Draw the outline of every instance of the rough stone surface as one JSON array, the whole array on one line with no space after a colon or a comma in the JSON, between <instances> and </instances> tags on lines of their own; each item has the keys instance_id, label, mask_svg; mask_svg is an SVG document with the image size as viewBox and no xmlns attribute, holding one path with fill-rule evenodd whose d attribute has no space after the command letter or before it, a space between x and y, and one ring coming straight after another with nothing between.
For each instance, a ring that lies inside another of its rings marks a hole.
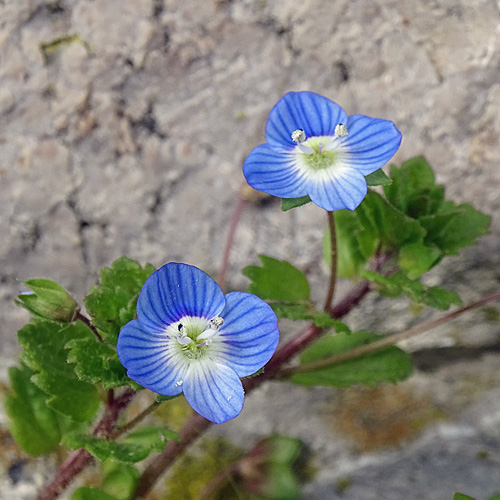
<instances>
[{"instance_id":1,"label":"rough stone surface","mask_svg":"<svg viewBox=\"0 0 500 500\"><path fill-rule=\"evenodd\" d=\"M350 114L359 113L394 120L404 135L395 163L424 153L454 201L467 202L494 216L491 235L481 239L478 246L448 260L427 279L457 291L466 302L499 288L500 278L500 188L500 6L496 0L92 0L0 0L0 254L1 380L17 351L15 332L28 317L11 303L19 288L17 281L41 276L59 281L80 300L100 269L122 255L158 266L170 260L185 261L216 274L220 265L228 224L242 182L241 163L253 147L263 141L265 120L271 107L288 90L312 90L334 99ZM460 363L438 365L430 377L415 377L414 386L427 388L444 406L454 404L450 388L464 380L470 368L480 380L482 398L466 397L445 423L433 424L403 453L385 452L357 455L334 439L324 440L320 401L333 396L330 390L285 389L274 384L249 397L242 419L225 427L229 436L241 424L245 441L273 430L303 437L318 458L319 475L305 488L305 499L451 499L453 488L484 498L500 490L497 465L473 458L475 448L485 446L493 457L500 452L498 380L488 375L498 371L499 356L490 352L487 363L481 354L499 344L500 324L479 311L406 345L413 352L447 347L464 348ZM238 271L264 253L296 263L318 284L327 277L320 247L325 216L314 206L281 214L277 201L247 207L237 233L230 267L229 288L244 289L248 281ZM429 311L410 312L408 302L371 297L349 319L353 327L394 333L429 316ZM0 494L12 500L31 497L40 476L21 489L6 472ZM334 488L337 478L348 475L352 485L342 494ZM50 43L62 37L72 37L54 49ZM466 358L473 348L480 358ZM290 393L298 398L292 407ZM387 306L391 312L376 313Z\"/></svg>"}]
</instances>

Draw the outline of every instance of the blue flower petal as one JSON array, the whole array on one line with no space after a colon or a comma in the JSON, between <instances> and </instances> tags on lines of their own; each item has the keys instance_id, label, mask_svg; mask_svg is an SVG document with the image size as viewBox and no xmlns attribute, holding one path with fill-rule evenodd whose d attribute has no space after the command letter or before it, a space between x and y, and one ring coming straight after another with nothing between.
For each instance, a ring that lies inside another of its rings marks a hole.
<instances>
[{"instance_id":1,"label":"blue flower petal","mask_svg":"<svg viewBox=\"0 0 500 500\"><path fill-rule=\"evenodd\" d=\"M288 93L278 101L271 111L265 128L266 141L271 147L292 148L295 144L291 138L291 134L298 129L304 130L306 137L328 135L333 136L337 124L346 124L347 116L343 109L337 104L321 95L306 91Z\"/></svg>"},{"instance_id":2,"label":"blue flower petal","mask_svg":"<svg viewBox=\"0 0 500 500\"><path fill-rule=\"evenodd\" d=\"M266 144L258 145L250 154L243 165L243 173L249 185L258 190L280 197L292 198L307 195L306 177L296 166L295 153L281 149L273 149Z\"/></svg>"},{"instance_id":3,"label":"blue flower petal","mask_svg":"<svg viewBox=\"0 0 500 500\"><path fill-rule=\"evenodd\" d=\"M187 364L176 347L176 340L169 338L165 335L160 335L149 332L138 320L132 320L123 327L119 335L117 346L117 351L120 361L127 369L127 375L140 385L160 394L171 396L180 394L183 389L183 382L187 368Z\"/></svg>"},{"instance_id":4,"label":"blue flower petal","mask_svg":"<svg viewBox=\"0 0 500 500\"><path fill-rule=\"evenodd\" d=\"M390 160L400 146L402 136L392 121L372 118L362 115L353 115L348 118L347 125L348 135L341 145L346 152L345 162L354 167L364 175L366 175L380 168Z\"/></svg>"},{"instance_id":5,"label":"blue flower petal","mask_svg":"<svg viewBox=\"0 0 500 500\"><path fill-rule=\"evenodd\" d=\"M190 364L188 373L184 383L184 394L191 407L205 418L215 423L222 423L236 417L242 410L244 398L244 391L240 380L236 373L230 368L206 358Z\"/></svg>"},{"instance_id":6,"label":"blue flower petal","mask_svg":"<svg viewBox=\"0 0 500 500\"><path fill-rule=\"evenodd\" d=\"M195 316L210 319L217 316L225 305L224 295L217 283L204 272L193 266L177 263L168 263L152 274L147 280L142 289L137 302L137 316L141 323L146 327L156 332L164 331L166 326L177 321L184 316Z\"/></svg>"},{"instance_id":7,"label":"blue flower petal","mask_svg":"<svg viewBox=\"0 0 500 500\"><path fill-rule=\"evenodd\" d=\"M346 166L336 168L326 169L319 172L314 182L311 182L308 193L312 201L317 205L325 210L330 211L342 209L346 208L350 210L354 210L359 205L366 195L367 191L367 186L366 181L362 173Z\"/></svg>"},{"instance_id":8,"label":"blue flower petal","mask_svg":"<svg viewBox=\"0 0 500 500\"><path fill-rule=\"evenodd\" d=\"M238 376L243 377L253 374L267 363L276 349L279 339L279 332L276 315L268 304L259 298L251 294L240 292L233 292L226 295L226 306L221 315L224 319L224 323L220 330L218 341L213 347L218 362L228 366L234 370Z\"/></svg>"}]
</instances>

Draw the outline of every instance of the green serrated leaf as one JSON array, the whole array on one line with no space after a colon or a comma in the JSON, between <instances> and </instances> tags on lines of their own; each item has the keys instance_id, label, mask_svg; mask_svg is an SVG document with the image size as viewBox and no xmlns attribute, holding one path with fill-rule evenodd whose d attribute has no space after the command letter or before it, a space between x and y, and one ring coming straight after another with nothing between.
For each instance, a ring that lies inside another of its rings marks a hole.
<instances>
[{"instance_id":1,"label":"green serrated leaf","mask_svg":"<svg viewBox=\"0 0 500 500\"><path fill-rule=\"evenodd\" d=\"M66 347L69 351L68 362L75 364L75 372L80 380L93 384L101 384L105 390L125 385L139 390L140 386L130 379L127 375L126 370L120 362L115 350L105 344L98 342L94 335L91 334L85 338L74 339L68 342Z\"/></svg>"},{"instance_id":2,"label":"green serrated leaf","mask_svg":"<svg viewBox=\"0 0 500 500\"><path fill-rule=\"evenodd\" d=\"M71 418L77 422L86 422L91 420L95 415L98 409L100 402L99 395L96 387L92 385L74 378L64 377L62 379L60 375L49 373L39 373L31 377L35 384L49 395L46 402L49 407L58 412Z\"/></svg>"},{"instance_id":3,"label":"green serrated leaf","mask_svg":"<svg viewBox=\"0 0 500 500\"><path fill-rule=\"evenodd\" d=\"M58 447L61 437L61 432L57 414L46 405L47 395L32 382L31 378L34 372L22 364L20 368L11 367L8 371L12 392L4 397L4 408L9 419L8 428L20 448L31 456L39 456L47 454L53 451Z\"/></svg>"},{"instance_id":4,"label":"green serrated leaf","mask_svg":"<svg viewBox=\"0 0 500 500\"><path fill-rule=\"evenodd\" d=\"M102 461L111 459L127 463L135 463L143 460L152 452L157 452L162 451L167 441L180 439L178 434L166 428L150 427L144 427L132 433L124 439L119 442L115 441L110 441L87 435L75 435L67 436L65 441L68 446L73 449L85 448L89 452L98 459Z\"/></svg>"},{"instance_id":5,"label":"green serrated leaf","mask_svg":"<svg viewBox=\"0 0 500 500\"><path fill-rule=\"evenodd\" d=\"M469 496L461 493L455 493L453 499L454 500L475 500L475 498Z\"/></svg>"},{"instance_id":6,"label":"green serrated leaf","mask_svg":"<svg viewBox=\"0 0 500 500\"><path fill-rule=\"evenodd\" d=\"M347 325L333 318L325 312L316 311L313 306L309 304L297 303L272 302L270 305L278 318L286 318L294 321L301 320L311 321L317 326L322 328L333 327L337 332L350 333L350 330Z\"/></svg>"},{"instance_id":7,"label":"green serrated leaf","mask_svg":"<svg viewBox=\"0 0 500 500\"><path fill-rule=\"evenodd\" d=\"M386 186L391 184L392 181L381 168L364 177L366 181L368 186Z\"/></svg>"},{"instance_id":8,"label":"green serrated leaf","mask_svg":"<svg viewBox=\"0 0 500 500\"><path fill-rule=\"evenodd\" d=\"M130 464L110 460L103 463L101 467L103 478L101 486L102 490L116 498L118 500L130 500L133 496L140 474L137 468Z\"/></svg>"},{"instance_id":9,"label":"green serrated leaf","mask_svg":"<svg viewBox=\"0 0 500 500\"><path fill-rule=\"evenodd\" d=\"M120 500L116 497L111 495L97 488L85 486L77 489L72 495L71 500Z\"/></svg>"},{"instance_id":10,"label":"green serrated leaf","mask_svg":"<svg viewBox=\"0 0 500 500\"><path fill-rule=\"evenodd\" d=\"M444 255L454 255L458 253L459 249L475 244L478 237L488 234L491 221L491 217L480 212L468 204L455 205L451 202L446 202L442 206L439 212L435 214L421 218L420 222L427 232L425 240L426 245L434 245L440 249Z\"/></svg>"},{"instance_id":11,"label":"green serrated leaf","mask_svg":"<svg viewBox=\"0 0 500 500\"><path fill-rule=\"evenodd\" d=\"M156 400L158 403L167 401L178 398L180 395L171 396L167 396L158 394L156 396Z\"/></svg>"},{"instance_id":12,"label":"green serrated leaf","mask_svg":"<svg viewBox=\"0 0 500 500\"><path fill-rule=\"evenodd\" d=\"M281 207L282 211L287 211L291 209L299 207L311 202L311 198L307 195L302 197L296 198L283 198L281 201Z\"/></svg>"},{"instance_id":13,"label":"green serrated leaf","mask_svg":"<svg viewBox=\"0 0 500 500\"><path fill-rule=\"evenodd\" d=\"M310 290L307 279L303 273L286 261L282 261L263 255L258 255L262 263L262 267L256 266L249 266L243 269L242 273L252 280L252 284L248 287L248 292L256 295L265 300L273 300L291 302L305 301L309 300Z\"/></svg>"},{"instance_id":14,"label":"green serrated leaf","mask_svg":"<svg viewBox=\"0 0 500 500\"><path fill-rule=\"evenodd\" d=\"M388 277L379 275L370 271L365 270L361 273L363 278L382 285L381 292L390 297L396 297L404 294L414 301L420 303L425 304L440 310L446 310L452 305L461 306L462 302L459 296L455 293L436 286L432 287L427 287L418 281L411 280L402 270Z\"/></svg>"},{"instance_id":15,"label":"green serrated leaf","mask_svg":"<svg viewBox=\"0 0 500 500\"><path fill-rule=\"evenodd\" d=\"M355 211L342 210L335 212L335 221L337 237L337 252L338 276L346 278L354 278L359 276L362 269L379 248L383 250L392 251L404 245L422 242L425 235L425 231L419 222L407 216L392 206L376 192L370 191ZM326 262L330 263L330 246L328 230L324 239L324 253Z\"/></svg>"},{"instance_id":16,"label":"green serrated leaf","mask_svg":"<svg viewBox=\"0 0 500 500\"><path fill-rule=\"evenodd\" d=\"M399 250L398 262L400 266L407 274L410 279L416 279L434 266L439 261L442 256L441 251L435 246L427 246L422 243L411 243L404 246Z\"/></svg>"},{"instance_id":17,"label":"green serrated leaf","mask_svg":"<svg viewBox=\"0 0 500 500\"><path fill-rule=\"evenodd\" d=\"M86 338L91 333L87 326L79 321L73 324L60 324L43 320L34 320L32 324L25 325L18 333L19 343L23 349L21 356L22 360L36 373L32 378L39 388L48 394L47 405L56 411L68 416L78 422L89 420L95 415L99 405L99 398L97 388L93 385L79 379L75 371L75 366L67 361L68 353L66 346L71 340Z\"/></svg>"},{"instance_id":18,"label":"green serrated leaf","mask_svg":"<svg viewBox=\"0 0 500 500\"><path fill-rule=\"evenodd\" d=\"M100 331L107 342L114 346L116 343L119 331L126 323L134 318L137 298L145 281L155 269L149 263L143 268L136 262L125 257L123 257L113 262L111 268L101 268L100 279L100 284L92 287L89 294L84 300L85 305L94 325Z\"/></svg>"},{"instance_id":19,"label":"green serrated leaf","mask_svg":"<svg viewBox=\"0 0 500 500\"><path fill-rule=\"evenodd\" d=\"M319 385L342 387L358 384L374 385L383 381L396 382L407 378L412 373L412 366L410 358L404 351L394 346L390 346L361 357L326 367L292 375L290 379L293 383L310 386ZM300 357L301 365L324 359L329 357L381 339L382 336L363 331L347 334L338 334L334 336L329 335L321 338L309 347L305 349Z\"/></svg>"},{"instance_id":20,"label":"green serrated leaf","mask_svg":"<svg viewBox=\"0 0 500 500\"><path fill-rule=\"evenodd\" d=\"M388 201L398 209L410 217L417 218L424 215L435 213L444 199L444 187L435 184L435 178L433 170L427 162L424 157L420 156L409 160L403 163L400 168L392 165L389 173L393 184L384 187L384 193Z\"/></svg>"},{"instance_id":21,"label":"green serrated leaf","mask_svg":"<svg viewBox=\"0 0 500 500\"><path fill-rule=\"evenodd\" d=\"M426 233L425 229L421 226L419 222L406 215L391 205L380 195L374 191L370 191L360 206L365 213L365 217L370 220L383 247L390 249L398 248L406 244L420 242L422 241Z\"/></svg>"}]
</instances>

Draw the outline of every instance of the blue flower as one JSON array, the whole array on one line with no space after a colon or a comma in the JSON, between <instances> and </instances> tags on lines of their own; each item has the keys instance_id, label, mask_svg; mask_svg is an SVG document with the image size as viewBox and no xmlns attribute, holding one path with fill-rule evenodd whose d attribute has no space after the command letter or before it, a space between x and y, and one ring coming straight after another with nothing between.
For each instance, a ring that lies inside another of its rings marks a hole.
<instances>
[{"instance_id":1,"label":"blue flower","mask_svg":"<svg viewBox=\"0 0 500 500\"><path fill-rule=\"evenodd\" d=\"M183 391L188 402L195 411L214 423L222 423L237 416L243 408L244 393L240 377L250 376L264 366L273 354L278 344L279 334L276 316L268 304L254 295L241 292L233 292L225 295L215 281L197 267L179 263L168 263L152 274L147 280L140 293L137 304L137 318L126 324L120 332L117 347L119 359L126 368L128 376L139 384L157 393L168 396L180 395Z\"/></svg>"},{"instance_id":2,"label":"blue flower","mask_svg":"<svg viewBox=\"0 0 500 500\"><path fill-rule=\"evenodd\" d=\"M249 185L256 189L281 198L295 198L308 195L315 204L328 211L346 208L353 211L361 202L368 191L365 176L382 167L397 151L402 137L392 121L372 118L362 115L352 115L348 117L343 109L331 100L311 92L288 92L271 110L265 129L266 143L258 146L250 153L243 166L244 175Z\"/></svg>"}]
</instances>

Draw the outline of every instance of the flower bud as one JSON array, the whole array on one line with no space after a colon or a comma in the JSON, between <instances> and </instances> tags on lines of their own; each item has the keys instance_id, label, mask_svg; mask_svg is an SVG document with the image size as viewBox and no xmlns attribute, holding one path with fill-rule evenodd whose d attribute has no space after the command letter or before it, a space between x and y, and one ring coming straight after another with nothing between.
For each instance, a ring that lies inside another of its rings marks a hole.
<instances>
[{"instance_id":1,"label":"flower bud","mask_svg":"<svg viewBox=\"0 0 500 500\"><path fill-rule=\"evenodd\" d=\"M57 283L46 279L32 279L22 283L31 290L19 293L16 303L29 311L33 316L60 322L69 322L73 321L75 314L79 311L79 307L77 303L63 287Z\"/></svg>"}]
</instances>

